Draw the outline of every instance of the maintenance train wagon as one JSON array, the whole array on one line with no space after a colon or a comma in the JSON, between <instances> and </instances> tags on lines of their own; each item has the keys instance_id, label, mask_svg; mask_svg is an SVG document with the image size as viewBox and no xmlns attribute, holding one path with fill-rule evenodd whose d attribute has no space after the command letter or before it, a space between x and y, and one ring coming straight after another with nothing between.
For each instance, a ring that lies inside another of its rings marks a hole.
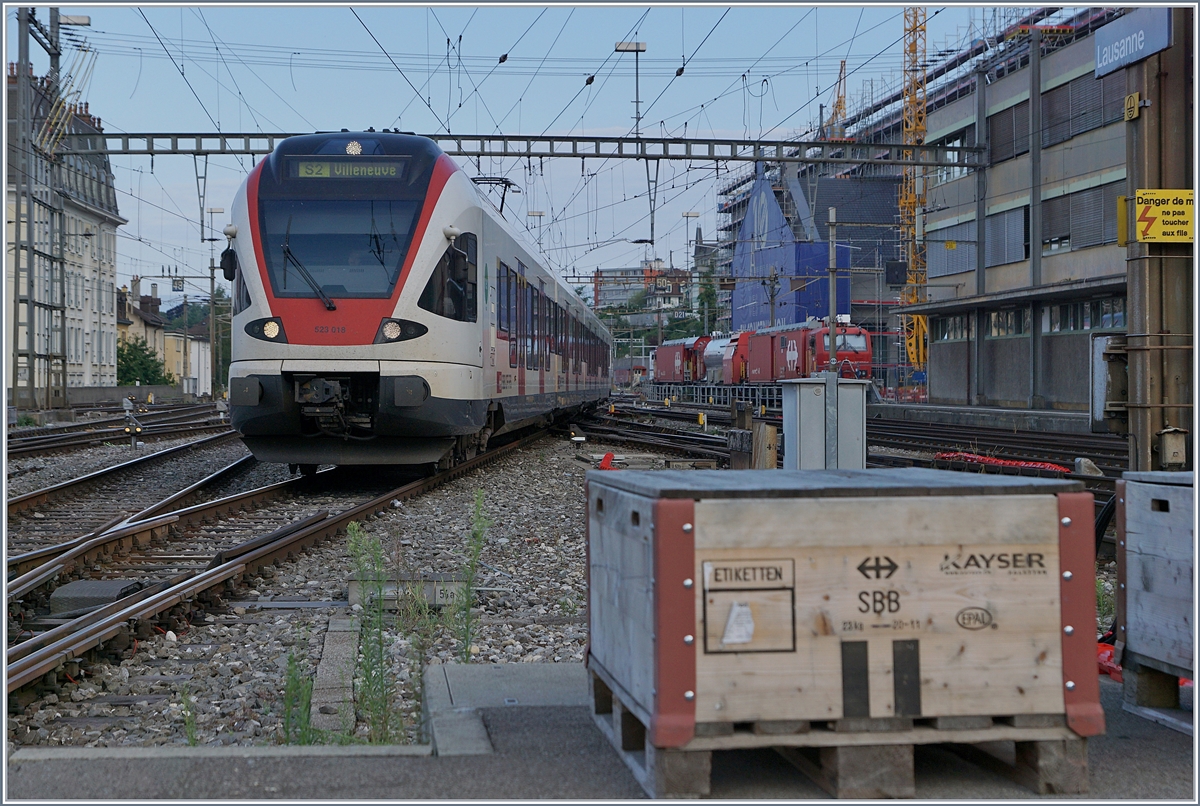
<instances>
[{"instance_id":1,"label":"maintenance train wagon","mask_svg":"<svg viewBox=\"0 0 1200 806\"><path fill-rule=\"evenodd\" d=\"M668 341L658 348L654 357L654 381L677 383L700 382L723 384L768 383L810 376L816 372L830 368L829 327L821 323L807 323L800 325L784 325L753 331L746 331L728 336L702 336ZM870 333L858 326L838 325L836 329L836 370L845 377L868 377L871 365Z\"/></svg>"}]
</instances>

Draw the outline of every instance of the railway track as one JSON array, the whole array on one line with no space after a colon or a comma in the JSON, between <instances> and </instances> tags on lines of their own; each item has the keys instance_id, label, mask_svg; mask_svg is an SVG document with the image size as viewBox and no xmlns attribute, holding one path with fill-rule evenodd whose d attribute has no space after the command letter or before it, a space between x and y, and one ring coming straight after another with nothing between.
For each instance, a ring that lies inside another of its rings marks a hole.
<instances>
[{"instance_id":1,"label":"railway track","mask_svg":"<svg viewBox=\"0 0 1200 806\"><path fill-rule=\"evenodd\" d=\"M125 431L126 419L121 417L26 430L10 435L7 442L7 457L12 458L54 454L107 443L127 441L131 435ZM140 413L136 417L143 430L135 435L142 440L174 438L207 432L231 430L229 424L221 419L212 405L203 405Z\"/></svg>"},{"instance_id":2,"label":"railway track","mask_svg":"<svg viewBox=\"0 0 1200 806\"><path fill-rule=\"evenodd\" d=\"M868 419L866 423L869 445L929 453L961 451L1018 461L1045 461L1072 467L1077 456L1090 459L1108 476L1116 476L1127 468L1128 446L1124 439L1103 435L1032 432L973 426L953 426L905 421ZM731 421L729 411L689 405L656 406L617 404L617 412L629 416L652 416L656 418L695 422L698 413L704 411L709 424L728 426ZM769 413L757 419L779 427L782 423L781 415Z\"/></svg>"},{"instance_id":3,"label":"railway track","mask_svg":"<svg viewBox=\"0 0 1200 806\"><path fill-rule=\"evenodd\" d=\"M9 520L6 543L9 554L24 553L81 533L87 533L140 512L161 499L208 476L216 470L246 455L245 447L235 442L236 432L229 432L203 438L147 455L48 487L10 498L7 502Z\"/></svg>"},{"instance_id":4,"label":"railway track","mask_svg":"<svg viewBox=\"0 0 1200 806\"><path fill-rule=\"evenodd\" d=\"M397 500L414 497L532 442L546 432L539 432L491 450L448 471L420 479L405 478L398 487L389 487L398 479L374 471L369 478L349 470L333 470L173 511L166 500L145 510L151 517L106 531L27 570L10 585L10 632L27 639L7 649L7 686L10 693L29 686L55 686L58 674L77 674L81 655L96 649L120 653L138 636L129 627L146 631L153 620L177 629L223 602L220 594L226 585L344 530L351 521L370 516ZM46 591L51 583L74 575L97 579L121 579L143 587L118 601L68 619L44 616Z\"/></svg>"},{"instance_id":5,"label":"railway track","mask_svg":"<svg viewBox=\"0 0 1200 806\"><path fill-rule=\"evenodd\" d=\"M1102 476L1058 472L1039 468L990 465L954 459L937 459L936 454L943 451L967 451L1021 461L1049 461L1073 467L1073 459L1064 459L1063 450L1020 453L1016 447L1001 447L990 443L963 442L956 438L945 439L934 432L931 441L921 439L920 429L898 429L900 436L893 438L878 433L871 425L877 421L867 421L867 437L870 447L904 449L909 455L895 455L876 450L867 454L867 467L927 467L968 472L985 472L1073 479L1084 482L1086 488L1094 494L1098 508L1108 502L1115 490L1115 479L1124 467L1114 468L1111 458L1100 450L1090 456L1106 474ZM613 441L623 441L679 451L698 457L728 460L729 455L724 436L699 433L631 420L631 416L652 416L658 419L668 408L617 408L613 415L597 415L583 427ZM666 419L694 421L694 415L674 410ZM766 417L762 420L779 426L781 419ZM1002 429L987 429L1004 435ZM725 412L725 424L729 423L729 415ZM982 444L989 444L990 448L981 449ZM1068 438L1075 435L1053 435Z\"/></svg>"}]
</instances>

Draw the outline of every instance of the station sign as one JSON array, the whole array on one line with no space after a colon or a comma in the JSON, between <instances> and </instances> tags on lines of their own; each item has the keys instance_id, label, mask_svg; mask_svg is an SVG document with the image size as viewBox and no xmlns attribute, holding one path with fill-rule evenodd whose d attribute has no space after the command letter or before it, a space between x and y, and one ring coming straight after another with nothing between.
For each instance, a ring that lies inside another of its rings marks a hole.
<instances>
[{"instance_id":1,"label":"station sign","mask_svg":"<svg viewBox=\"0 0 1200 806\"><path fill-rule=\"evenodd\" d=\"M1095 65L1094 76L1098 78L1146 58L1171 46L1171 7L1144 7L1126 14L1097 30L1094 36L1095 48Z\"/></svg>"},{"instance_id":2,"label":"station sign","mask_svg":"<svg viewBox=\"0 0 1200 806\"><path fill-rule=\"evenodd\" d=\"M1161 243L1166 242L1194 242L1194 190L1172 189L1137 189L1135 199L1134 224L1137 242Z\"/></svg>"}]
</instances>

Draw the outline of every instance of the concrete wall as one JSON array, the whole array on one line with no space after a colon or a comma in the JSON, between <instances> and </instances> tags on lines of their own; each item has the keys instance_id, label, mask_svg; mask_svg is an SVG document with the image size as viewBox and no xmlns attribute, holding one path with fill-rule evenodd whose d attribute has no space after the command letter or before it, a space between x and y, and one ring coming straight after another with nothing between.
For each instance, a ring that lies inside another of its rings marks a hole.
<instances>
[{"instance_id":1,"label":"concrete wall","mask_svg":"<svg viewBox=\"0 0 1200 806\"><path fill-rule=\"evenodd\" d=\"M930 143L935 142L939 139L962 129L974 123L976 101L976 97L972 94L961 98L946 106L939 108L927 116L926 127L927 133L925 142Z\"/></svg>"},{"instance_id":2,"label":"concrete wall","mask_svg":"<svg viewBox=\"0 0 1200 806\"><path fill-rule=\"evenodd\" d=\"M1090 335L1087 331L1078 333L1052 333L1041 336L1042 352L1042 361L1040 385L1047 407L1060 409L1085 411L1089 409L1090 377Z\"/></svg>"},{"instance_id":3,"label":"concrete wall","mask_svg":"<svg viewBox=\"0 0 1200 806\"><path fill-rule=\"evenodd\" d=\"M1046 256L1042 257L1042 275L1044 283L1049 284L1065 281L1124 274L1126 271L1125 250L1114 243Z\"/></svg>"},{"instance_id":4,"label":"concrete wall","mask_svg":"<svg viewBox=\"0 0 1200 806\"><path fill-rule=\"evenodd\" d=\"M1094 186L1124 179L1126 174L1125 167L1126 150L1124 134L1126 123L1116 122L1083 133L1042 150L1042 199L1048 199L1061 194L1083 190Z\"/></svg>"},{"instance_id":5,"label":"concrete wall","mask_svg":"<svg viewBox=\"0 0 1200 806\"><path fill-rule=\"evenodd\" d=\"M982 346L988 386L985 392L988 404L1012 407L1028 407L1030 391L1030 344L1028 335L1015 337L985 338Z\"/></svg>"},{"instance_id":6,"label":"concrete wall","mask_svg":"<svg viewBox=\"0 0 1200 806\"><path fill-rule=\"evenodd\" d=\"M958 341L932 342L929 346L928 369L928 394L930 403L945 404L966 404L970 403L968 386L969 378L971 342L967 339Z\"/></svg>"},{"instance_id":7,"label":"concrete wall","mask_svg":"<svg viewBox=\"0 0 1200 806\"><path fill-rule=\"evenodd\" d=\"M133 394L138 402L146 402L148 394L153 394L155 403L174 402L184 401L185 396L177 386L157 385L140 386L80 387L69 387L67 391L68 405L74 407L106 405L119 405L122 400Z\"/></svg>"},{"instance_id":8,"label":"concrete wall","mask_svg":"<svg viewBox=\"0 0 1200 806\"><path fill-rule=\"evenodd\" d=\"M1041 91L1045 92L1081 76L1094 72L1094 40L1088 37L1048 54L1042 61L1042 72Z\"/></svg>"}]
</instances>

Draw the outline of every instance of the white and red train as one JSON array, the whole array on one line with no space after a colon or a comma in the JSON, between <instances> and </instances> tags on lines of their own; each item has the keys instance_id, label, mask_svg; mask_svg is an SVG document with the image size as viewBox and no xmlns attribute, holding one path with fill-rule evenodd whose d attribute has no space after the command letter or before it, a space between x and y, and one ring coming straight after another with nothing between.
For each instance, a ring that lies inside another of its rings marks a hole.
<instances>
[{"instance_id":1,"label":"white and red train","mask_svg":"<svg viewBox=\"0 0 1200 806\"><path fill-rule=\"evenodd\" d=\"M310 473L319 464L451 465L484 449L491 437L588 406L609 394L610 334L574 291L539 263L534 250L434 141L410 134L367 131L303 135L286 139L251 172L235 198L221 267L234 284L230 386L230 419L259 460L291 463Z\"/></svg>"},{"instance_id":2,"label":"white and red train","mask_svg":"<svg viewBox=\"0 0 1200 806\"><path fill-rule=\"evenodd\" d=\"M869 377L871 365L871 334L860 326L836 325L835 365L830 366L829 327L823 323L811 322L798 325L783 325L755 331L745 331L729 336L703 336L665 341L654 353L654 381L662 383L699 383L722 384L767 383L810 376L815 372L833 369L845 377Z\"/></svg>"}]
</instances>

